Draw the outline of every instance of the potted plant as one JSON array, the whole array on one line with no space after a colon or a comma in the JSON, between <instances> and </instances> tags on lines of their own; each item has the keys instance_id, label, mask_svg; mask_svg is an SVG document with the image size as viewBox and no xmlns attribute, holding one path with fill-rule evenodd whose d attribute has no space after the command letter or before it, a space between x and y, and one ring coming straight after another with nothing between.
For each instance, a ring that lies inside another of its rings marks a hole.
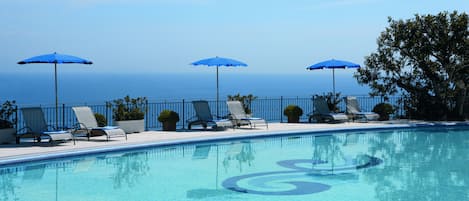
<instances>
[{"instance_id":1,"label":"potted plant","mask_svg":"<svg viewBox=\"0 0 469 201\"><path fill-rule=\"evenodd\" d=\"M103 127L107 126L107 121L106 117L102 114L98 113L94 113L94 115L97 121L99 127Z\"/></svg>"},{"instance_id":2,"label":"potted plant","mask_svg":"<svg viewBox=\"0 0 469 201\"><path fill-rule=\"evenodd\" d=\"M14 142L16 138L16 128L14 128L15 125L17 120L16 119L17 106L15 101L6 101L1 105L0 112L0 144Z\"/></svg>"},{"instance_id":3,"label":"potted plant","mask_svg":"<svg viewBox=\"0 0 469 201\"><path fill-rule=\"evenodd\" d=\"M284 110L284 115L288 117L288 123L299 123L299 117L303 115L303 111L299 106L295 105L288 105Z\"/></svg>"},{"instance_id":4,"label":"potted plant","mask_svg":"<svg viewBox=\"0 0 469 201\"><path fill-rule=\"evenodd\" d=\"M163 110L158 117L158 121L162 123L163 125L163 131L175 131L176 129L176 123L180 120L179 117L178 113L175 112L170 110Z\"/></svg>"},{"instance_id":5,"label":"potted plant","mask_svg":"<svg viewBox=\"0 0 469 201\"><path fill-rule=\"evenodd\" d=\"M393 106L387 103L380 103L376 105L375 106L372 111L378 114L379 114L379 121L385 121L390 119L390 114L392 114L394 113L394 109Z\"/></svg>"},{"instance_id":6,"label":"potted plant","mask_svg":"<svg viewBox=\"0 0 469 201\"><path fill-rule=\"evenodd\" d=\"M122 99L117 99L108 104L109 107L112 107L113 111L114 124L122 129L127 133L131 133L142 132L145 130L144 120L146 105L146 98L144 97L131 98L127 96Z\"/></svg>"}]
</instances>

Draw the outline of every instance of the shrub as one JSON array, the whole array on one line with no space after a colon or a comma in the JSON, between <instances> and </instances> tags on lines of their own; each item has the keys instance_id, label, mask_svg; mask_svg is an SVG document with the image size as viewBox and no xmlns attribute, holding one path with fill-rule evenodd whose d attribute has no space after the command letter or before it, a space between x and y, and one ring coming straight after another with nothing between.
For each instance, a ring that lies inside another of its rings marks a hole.
<instances>
[{"instance_id":1,"label":"shrub","mask_svg":"<svg viewBox=\"0 0 469 201\"><path fill-rule=\"evenodd\" d=\"M94 115L97 121L99 127L103 127L107 126L107 121L106 117L102 114L98 113L95 113Z\"/></svg>"},{"instance_id":2,"label":"shrub","mask_svg":"<svg viewBox=\"0 0 469 201\"><path fill-rule=\"evenodd\" d=\"M131 98L127 96L122 99L117 99L111 102L108 102L108 106L109 106L113 108L113 116L114 120L118 121L131 120L139 120L144 119L146 104L146 100L147 100L145 97Z\"/></svg>"},{"instance_id":3,"label":"shrub","mask_svg":"<svg viewBox=\"0 0 469 201\"><path fill-rule=\"evenodd\" d=\"M158 117L158 121L163 123L164 122L178 122L180 120L179 117L178 113L175 112L170 110L163 110Z\"/></svg>"},{"instance_id":4,"label":"shrub","mask_svg":"<svg viewBox=\"0 0 469 201\"><path fill-rule=\"evenodd\" d=\"M9 128L13 128L16 123L17 120L14 115L17 111L16 101L6 101L1 105L0 112L0 129Z\"/></svg>"},{"instance_id":5,"label":"shrub","mask_svg":"<svg viewBox=\"0 0 469 201\"><path fill-rule=\"evenodd\" d=\"M390 114L392 114L394 113L394 109L393 106L387 103L380 103L376 105L375 106L372 111L380 115L379 120L382 121L389 120L390 116Z\"/></svg>"},{"instance_id":6,"label":"shrub","mask_svg":"<svg viewBox=\"0 0 469 201\"><path fill-rule=\"evenodd\" d=\"M282 113L286 116L288 116L288 123L299 123L299 118L302 114L303 116L303 110L299 107L296 105L289 105L284 109L284 113Z\"/></svg>"},{"instance_id":7,"label":"shrub","mask_svg":"<svg viewBox=\"0 0 469 201\"><path fill-rule=\"evenodd\" d=\"M303 111L299 106L295 105L288 105L284 110L284 115L287 116L298 116L298 117L303 115Z\"/></svg>"}]
</instances>

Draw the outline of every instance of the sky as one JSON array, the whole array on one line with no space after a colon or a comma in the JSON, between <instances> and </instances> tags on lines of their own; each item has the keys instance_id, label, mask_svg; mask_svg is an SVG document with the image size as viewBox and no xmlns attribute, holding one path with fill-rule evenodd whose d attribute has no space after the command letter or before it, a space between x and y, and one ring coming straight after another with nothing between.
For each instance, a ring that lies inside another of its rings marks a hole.
<instances>
[{"instance_id":1,"label":"sky","mask_svg":"<svg viewBox=\"0 0 469 201\"><path fill-rule=\"evenodd\" d=\"M315 63L332 58L351 61L363 65L364 57L376 50L376 40L379 35L388 25L388 17L395 19L410 19L416 14L436 14L443 11L469 12L469 3L464 0L417 0L413 1L403 0L0 0L0 73L33 73L50 71L46 64L17 65L18 61L31 57L55 52L78 56L95 62L92 66L74 65L59 68L63 72L116 73L197 73L214 70L208 68L194 67L189 64L200 59L217 56L232 58L248 63L248 68L232 68L224 70L230 73L278 73L304 73L306 67Z\"/></svg>"}]
</instances>

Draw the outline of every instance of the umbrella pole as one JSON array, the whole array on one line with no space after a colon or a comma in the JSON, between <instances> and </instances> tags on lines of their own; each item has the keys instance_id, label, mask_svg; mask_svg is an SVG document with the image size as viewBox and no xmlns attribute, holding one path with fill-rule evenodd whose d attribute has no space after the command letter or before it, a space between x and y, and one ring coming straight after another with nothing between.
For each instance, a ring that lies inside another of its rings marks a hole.
<instances>
[{"instance_id":1,"label":"umbrella pole","mask_svg":"<svg viewBox=\"0 0 469 201\"><path fill-rule=\"evenodd\" d=\"M216 79L217 85L216 83L217 88L216 101L216 112L217 118L218 120L219 112L219 80L218 71L219 66L217 64L216 73Z\"/></svg>"},{"instance_id":2,"label":"umbrella pole","mask_svg":"<svg viewBox=\"0 0 469 201\"><path fill-rule=\"evenodd\" d=\"M333 78L333 97L334 103L336 98L335 87L335 68L332 68Z\"/></svg>"},{"instance_id":3,"label":"umbrella pole","mask_svg":"<svg viewBox=\"0 0 469 201\"><path fill-rule=\"evenodd\" d=\"M55 124L56 122L55 126L58 126L58 94L57 77L57 63L54 63L55 71L55 121L56 119Z\"/></svg>"}]
</instances>

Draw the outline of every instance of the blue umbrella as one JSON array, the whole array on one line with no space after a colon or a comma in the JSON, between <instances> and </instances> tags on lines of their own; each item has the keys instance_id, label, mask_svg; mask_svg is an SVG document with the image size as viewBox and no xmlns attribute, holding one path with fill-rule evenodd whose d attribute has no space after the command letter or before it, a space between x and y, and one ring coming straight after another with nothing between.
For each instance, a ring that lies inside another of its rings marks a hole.
<instances>
[{"instance_id":1,"label":"blue umbrella","mask_svg":"<svg viewBox=\"0 0 469 201\"><path fill-rule=\"evenodd\" d=\"M333 92L334 96L332 97L335 97L335 70L336 68L340 69L353 68L360 68L360 66L361 65L346 61L338 60L330 59L332 60L328 60L318 63L317 63L306 68L306 69L310 70L327 69L332 69L333 75Z\"/></svg>"},{"instance_id":2,"label":"blue umbrella","mask_svg":"<svg viewBox=\"0 0 469 201\"><path fill-rule=\"evenodd\" d=\"M244 63L233 59L218 57L212 57L214 58L210 58L201 60L191 63L192 65L196 66L201 65L212 66L216 66L216 84L217 92L216 96L217 106L217 117L219 114L219 109L218 105L219 99L219 86L218 69L220 66L231 67L237 67L239 66L244 67L248 65Z\"/></svg>"},{"instance_id":3,"label":"blue umbrella","mask_svg":"<svg viewBox=\"0 0 469 201\"><path fill-rule=\"evenodd\" d=\"M42 63L54 63L55 71L55 104L56 108L55 112L56 118L56 127L58 124L58 97L57 76L57 64L67 64L71 63L84 64L92 64L92 62L81 58L69 55L59 54L58 54L54 52L53 54L49 54L32 57L18 62L18 64Z\"/></svg>"}]
</instances>

